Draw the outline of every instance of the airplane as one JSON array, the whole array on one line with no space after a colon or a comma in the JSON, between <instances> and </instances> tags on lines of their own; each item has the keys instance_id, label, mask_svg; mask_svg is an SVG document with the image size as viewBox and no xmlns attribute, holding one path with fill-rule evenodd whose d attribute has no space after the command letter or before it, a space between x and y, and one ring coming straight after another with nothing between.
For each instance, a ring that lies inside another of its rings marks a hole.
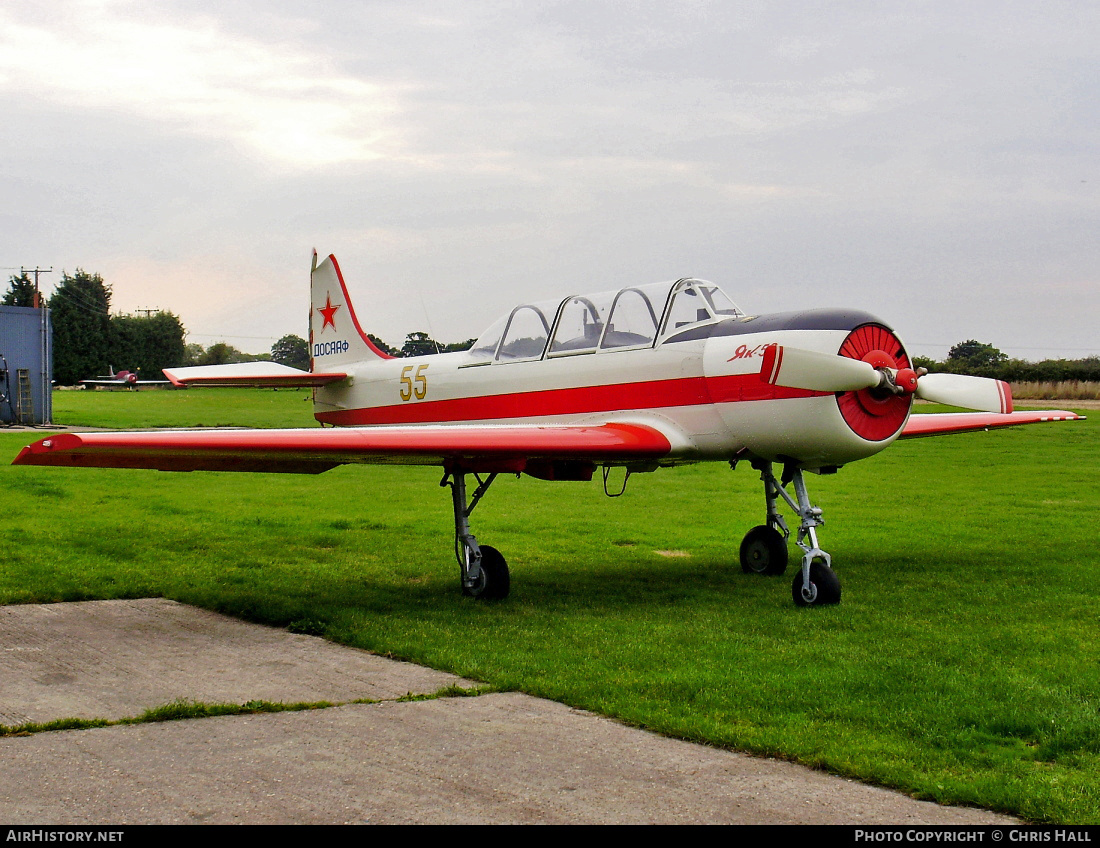
<instances>
[{"instance_id":1,"label":"airplane","mask_svg":"<svg viewBox=\"0 0 1100 848\"><path fill-rule=\"evenodd\" d=\"M140 385L170 385L170 380L140 380L137 373L125 370L117 372L109 364L109 374L79 381L84 386L104 386L133 388Z\"/></svg>"},{"instance_id":2,"label":"airplane","mask_svg":"<svg viewBox=\"0 0 1100 848\"><path fill-rule=\"evenodd\" d=\"M810 501L804 475L834 473L846 464L875 455L899 439L1082 418L1068 411L1013 411L1010 388L1003 381L915 369L901 340L887 323L861 310L821 309L754 315L743 313L715 284L692 278L520 304L491 325L467 351L397 359L380 350L363 331L335 256L319 261L315 250L311 269L310 372L270 362L164 369L173 385L311 387L318 428L283 430L222 430L57 434L25 447L13 464L73 467L155 468L160 470L319 473L344 463L441 465L441 486L450 487L462 594L481 599L504 599L510 592L510 573L504 556L471 533L470 516L499 474L524 474L541 480L590 481L599 468L607 495L622 494L631 475L688 463L712 461L753 467L764 485L765 521L747 532L738 550L741 567L747 573L778 575L786 571L791 530L780 510L785 505L798 522L794 540L803 557L790 589L797 606L838 603L842 592L830 555L818 545L823 510ZM978 411L910 416L917 398ZM608 480L612 468L623 469L621 488Z\"/></svg>"}]
</instances>

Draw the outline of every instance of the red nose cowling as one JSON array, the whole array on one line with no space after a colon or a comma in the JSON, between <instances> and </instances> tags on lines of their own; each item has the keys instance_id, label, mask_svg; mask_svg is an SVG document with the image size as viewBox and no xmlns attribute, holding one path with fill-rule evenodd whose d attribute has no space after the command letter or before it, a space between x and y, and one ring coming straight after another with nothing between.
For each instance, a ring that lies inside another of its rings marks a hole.
<instances>
[{"instance_id":1,"label":"red nose cowling","mask_svg":"<svg viewBox=\"0 0 1100 848\"><path fill-rule=\"evenodd\" d=\"M891 437L904 425L912 402L912 392L916 386L916 374L911 369L911 363L901 343L889 329L879 324L865 324L856 328L848 335L838 351L839 355L868 362L874 367L898 368L898 380L906 394L898 395L877 389L844 392L837 395L837 403L845 421L856 434L869 441L882 441Z\"/></svg>"}]
</instances>

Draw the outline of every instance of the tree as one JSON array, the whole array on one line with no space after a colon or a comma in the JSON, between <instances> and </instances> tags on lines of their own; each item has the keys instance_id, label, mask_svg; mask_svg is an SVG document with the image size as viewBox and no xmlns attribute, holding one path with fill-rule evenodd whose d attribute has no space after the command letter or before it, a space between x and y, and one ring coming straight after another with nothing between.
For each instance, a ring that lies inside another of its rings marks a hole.
<instances>
[{"instance_id":1,"label":"tree","mask_svg":"<svg viewBox=\"0 0 1100 848\"><path fill-rule=\"evenodd\" d=\"M217 342L204 349L200 343L191 342L183 345L177 361L172 364L186 367L225 364L268 360L271 355L267 353L257 354L244 353L235 347L224 342Z\"/></svg>"},{"instance_id":2,"label":"tree","mask_svg":"<svg viewBox=\"0 0 1100 848\"><path fill-rule=\"evenodd\" d=\"M440 346L432 339L426 333L418 331L418 332L409 333L401 349L401 356L406 357L412 357L434 354L440 351Z\"/></svg>"},{"instance_id":3,"label":"tree","mask_svg":"<svg viewBox=\"0 0 1100 848\"><path fill-rule=\"evenodd\" d=\"M0 301L0 305L24 307L34 307L35 284L24 270L19 276L11 275L9 289Z\"/></svg>"},{"instance_id":4,"label":"tree","mask_svg":"<svg viewBox=\"0 0 1100 848\"><path fill-rule=\"evenodd\" d=\"M161 311L147 316L119 315L110 317L113 333L110 361L118 367L137 372L145 378L158 378L162 369L180 365L184 361L186 354L184 339L185 329L177 316L169 312Z\"/></svg>"},{"instance_id":5,"label":"tree","mask_svg":"<svg viewBox=\"0 0 1100 848\"><path fill-rule=\"evenodd\" d=\"M296 335L285 335L274 344L271 349L271 357L274 362L302 370L308 371L310 367L309 347L307 341Z\"/></svg>"},{"instance_id":6,"label":"tree","mask_svg":"<svg viewBox=\"0 0 1100 848\"><path fill-rule=\"evenodd\" d=\"M947 360L948 365L957 365L964 369L973 369L992 368L1007 360L1008 356L990 344L982 343L972 339L956 344L950 349Z\"/></svg>"},{"instance_id":7,"label":"tree","mask_svg":"<svg viewBox=\"0 0 1100 848\"><path fill-rule=\"evenodd\" d=\"M255 361L264 357L245 353L224 342L218 342L209 346L198 360L196 365L215 365Z\"/></svg>"},{"instance_id":8,"label":"tree","mask_svg":"<svg viewBox=\"0 0 1100 848\"><path fill-rule=\"evenodd\" d=\"M916 355L911 358L911 367L915 369L923 368L931 372L943 370L940 363L929 357Z\"/></svg>"},{"instance_id":9,"label":"tree","mask_svg":"<svg viewBox=\"0 0 1100 848\"><path fill-rule=\"evenodd\" d=\"M204 349L201 344L192 342L185 345L183 355L179 365L184 366L196 366L204 353Z\"/></svg>"},{"instance_id":10,"label":"tree","mask_svg":"<svg viewBox=\"0 0 1100 848\"><path fill-rule=\"evenodd\" d=\"M391 356L398 357L402 355L400 351L390 346L373 334L369 333L366 335L373 345L381 351Z\"/></svg>"},{"instance_id":11,"label":"tree","mask_svg":"<svg viewBox=\"0 0 1100 848\"><path fill-rule=\"evenodd\" d=\"M49 300L53 333L54 373L56 382L61 385L72 385L83 379L106 372L112 347L112 327L109 315L111 291L99 274L90 274L78 268L74 274L63 273L62 279Z\"/></svg>"}]
</instances>

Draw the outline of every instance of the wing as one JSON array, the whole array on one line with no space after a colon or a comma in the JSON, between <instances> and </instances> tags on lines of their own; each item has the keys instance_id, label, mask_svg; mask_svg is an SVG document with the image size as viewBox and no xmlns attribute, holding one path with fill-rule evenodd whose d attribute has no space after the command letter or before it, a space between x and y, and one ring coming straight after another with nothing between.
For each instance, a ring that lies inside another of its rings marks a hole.
<instances>
[{"instance_id":1,"label":"wing","mask_svg":"<svg viewBox=\"0 0 1100 848\"><path fill-rule=\"evenodd\" d=\"M195 385L219 387L240 386L267 387L312 387L326 385L346 378L348 374L341 372L319 373L306 372L270 361L164 369L164 373L172 384L180 387Z\"/></svg>"},{"instance_id":2,"label":"wing","mask_svg":"<svg viewBox=\"0 0 1100 848\"><path fill-rule=\"evenodd\" d=\"M598 425L458 425L276 430L227 430L140 432L69 433L50 436L24 448L12 464L72 467L144 468L172 471L202 470L307 473L320 473L343 463L436 465L457 464L469 471L523 472L552 479L568 474L590 475L596 464L650 461L668 455L672 446L665 434L647 425L614 422Z\"/></svg>"},{"instance_id":3,"label":"wing","mask_svg":"<svg viewBox=\"0 0 1100 848\"><path fill-rule=\"evenodd\" d=\"M903 439L971 431L985 430L1029 424L1057 421L1082 420L1086 417L1069 411L1047 410L1027 410L1007 414L989 413L962 413L918 414L910 416L902 432L898 438Z\"/></svg>"}]
</instances>

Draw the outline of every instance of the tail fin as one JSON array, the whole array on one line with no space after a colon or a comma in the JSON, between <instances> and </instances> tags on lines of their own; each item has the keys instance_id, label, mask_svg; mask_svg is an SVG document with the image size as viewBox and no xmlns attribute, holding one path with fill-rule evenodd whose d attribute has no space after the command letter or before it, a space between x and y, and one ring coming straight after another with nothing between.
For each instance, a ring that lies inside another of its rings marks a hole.
<instances>
[{"instance_id":1,"label":"tail fin","mask_svg":"<svg viewBox=\"0 0 1100 848\"><path fill-rule=\"evenodd\" d=\"M311 278L310 345L311 371L325 371L339 368L355 362L393 358L374 345L363 331L357 319L336 259L331 254L319 264L314 250Z\"/></svg>"}]
</instances>

